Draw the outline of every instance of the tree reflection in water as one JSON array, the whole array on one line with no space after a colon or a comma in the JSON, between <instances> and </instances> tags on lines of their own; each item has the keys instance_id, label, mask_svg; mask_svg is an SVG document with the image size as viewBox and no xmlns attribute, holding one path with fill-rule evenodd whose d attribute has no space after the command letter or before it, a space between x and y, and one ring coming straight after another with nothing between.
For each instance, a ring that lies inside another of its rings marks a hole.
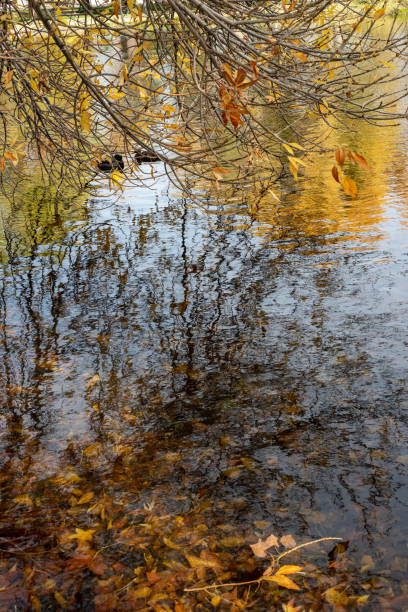
<instances>
[{"instance_id":1,"label":"tree reflection in water","mask_svg":"<svg viewBox=\"0 0 408 612\"><path fill-rule=\"evenodd\" d=\"M363 235L327 224L327 212L317 207L312 214L324 230L320 235L310 230L313 219L299 213L299 202L274 207L279 223L265 231L265 209L259 210L258 224L239 227L236 211L211 210L209 215L182 198L170 200L165 208L137 214L121 203L100 215L96 199L56 212L42 200L33 198L4 224L1 288L1 496L3 569L43 568L36 579L17 574L15 600L23 609L38 598L44 606L57 606L43 581L52 578L65 598L85 610L90 592L103 599L109 593L111 609L139 609L120 590L141 563L160 572L181 553L162 544L163 533L191 551L199 540L216 552L233 578L260 572L246 544L271 533L291 533L299 540L336 535L350 541L348 559L327 578L326 588L344 579L388 598L405 592L406 552L400 544L406 534L406 456L408 394L404 380L408 349L404 334L408 312L404 266L406 256L399 243L392 245L381 225L385 212L370 205L368 229ZM125 582L88 587L81 566L71 565L75 541L69 538L76 528L95 529L95 551L108 547L101 557L110 569L90 567L92 579L120 574ZM326 570L327 552L311 550L307 560ZM260 592L259 610L273 605L266 590ZM151 521L150 531L135 531L135 525ZM391 254L393 261L372 265Z\"/></svg>"}]
</instances>

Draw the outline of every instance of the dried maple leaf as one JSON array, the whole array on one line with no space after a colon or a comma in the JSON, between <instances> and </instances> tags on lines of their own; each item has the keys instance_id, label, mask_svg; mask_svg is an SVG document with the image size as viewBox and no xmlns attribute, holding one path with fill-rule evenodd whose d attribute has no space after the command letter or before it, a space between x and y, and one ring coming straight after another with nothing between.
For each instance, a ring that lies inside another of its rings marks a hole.
<instances>
[{"instance_id":1,"label":"dried maple leaf","mask_svg":"<svg viewBox=\"0 0 408 612\"><path fill-rule=\"evenodd\" d=\"M261 558L266 558L266 551L273 546L278 547L279 545L279 540L275 535L271 535L263 541L259 539L256 544L250 546L252 550L255 555Z\"/></svg>"}]
</instances>

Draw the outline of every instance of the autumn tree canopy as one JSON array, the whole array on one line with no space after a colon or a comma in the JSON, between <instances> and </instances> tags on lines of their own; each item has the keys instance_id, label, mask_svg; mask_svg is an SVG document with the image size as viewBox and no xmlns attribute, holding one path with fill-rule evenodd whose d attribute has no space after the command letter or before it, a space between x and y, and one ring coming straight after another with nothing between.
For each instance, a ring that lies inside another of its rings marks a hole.
<instances>
[{"instance_id":1,"label":"autumn tree canopy","mask_svg":"<svg viewBox=\"0 0 408 612\"><path fill-rule=\"evenodd\" d=\"M274 179L287 169L296 177L302 162L302 151L326 147L306 134L304 127L310 117L318 116L330 126L348 130L353 118L376 123L391 123L406 116L401 101L406 91L393 83L388 96L378 95L378 83L387 84L404 77L406 66L406 36L396 17L388 16L382 2L279 1L247 0L145 0L143 8L132 0L93 4L90 0L43 1L1 0L0 68L2 129L0 135L2 175L24 165L23 157L37 158L47 175L89 179L99 160L120 152L125 158L125 176L139 178L136 151L145 151L163 160L173 177L185 171L213 180L245 180L262 159L262 170ZM114 170L112 180L120 183L120 172Z\"/></svg>"}]
</instances>

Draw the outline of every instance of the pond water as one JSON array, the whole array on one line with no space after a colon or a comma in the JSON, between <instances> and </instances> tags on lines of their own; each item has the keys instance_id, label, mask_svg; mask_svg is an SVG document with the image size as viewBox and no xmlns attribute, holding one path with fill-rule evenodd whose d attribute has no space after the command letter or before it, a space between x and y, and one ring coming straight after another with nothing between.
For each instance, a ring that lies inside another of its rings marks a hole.
<instances>
[{"instance_id":1,"label":"pond water","mask_svg":"<svg viewBox=\"0 0 408 612\"><path fill-rule=\"evenodd\" d=\"M298 601L308 609L330 609L334 602L323 592L337 584L345 597L338 605L357 607L356 596L367 609L408 609L408 387L408 213L407 126L382 129L362 124L352 133L327 137L367 156L372 172L353 170L361 195L353 201L340 192L330 173L332 161L323 155L308 164L298 184L287 177L276 189L280 202L271 195L254 206L252 191L185 198L163 179L149 188L129 188L121 195L73 199L59 205L34 190L3 206L0 302L1 364L0 427L1 495L0 538L1 565L0 600L2 609L167 610L214 610L214 592L183 593L183 587L247 579L259 576L267 565L248 548L259 538L291 534L297 543L330 536L347 541L345 554L327 556L334 543L307 547L287 559L307 568ZM293 595L265 586L257 594L224 589L220 608L235 609L232 599L250 597L255 610L276 610Z\"/></svg>"}]
</instances>

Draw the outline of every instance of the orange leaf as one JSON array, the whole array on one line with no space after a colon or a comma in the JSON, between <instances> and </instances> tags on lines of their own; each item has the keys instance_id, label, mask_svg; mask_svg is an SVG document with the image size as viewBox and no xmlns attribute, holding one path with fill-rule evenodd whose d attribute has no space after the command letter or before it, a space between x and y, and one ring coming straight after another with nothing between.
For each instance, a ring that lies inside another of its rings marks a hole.
<instances>
[{"instance_id":1,"label":"orange leaf","mask_svg":"<svg viewBox=\"0 0 408 612\"><path fill-rule=\"evenodd\" d=\"M332 175L336 182L340 183L339 176L339 174L337 166L333 166L332 169Z\"/></svg>"},{"instance_id":2,"label":"orange leaf","mask_svg":"<svg viewBox=\"0 0 408 612\"><path fill-rule=\"evenodd\" d=\"M241 84L244 80L246 76L246 71L242 68L240 68L237 72L237 74L235 80L235 86L237 86Z\"/></svg>"},{"instance_id":3,"label":"orange leaf","mask_svg":"<svg viewBox=\"0 0 408 612\"><path fill-rule=\"evenodd\" d=\"M5 78L5 86L7 86L10 82L13 76L13 70L10 70L6 73Z\"/></svg>"},{"instance_id":4,"label":"orange leaf","mask_svg":"<svg viewBox=\"0 0 408 612\"><path fill-rule=\"evenodd\" d=\"M215 167L211 169L213 175L216 180L222 179L224 175L230 174L228 173L230 172L226 169L221 167Z\"/></svg>"},{"instance_id":5,"label":"orange leaf","mask_svg":"<svg viewBox=\"0 0 408 612\"><path fill-rule=\"evenodd\" d=\"M343 189L345 193L353 198L357 197L358 192L356 183L355 182L352 178L347 176L348 175L344 175L341 184Z\"/></svg>"},{"instance_id":6,"label":"orange leaf","mask_svg":"<svg viewBox=\"0 0 408 612\"><path fill-rule=\"evenodd\" d=\"M381 7L383 8L379 9L374 13L373 18L376 20L380 18L380 17L384 15L385 11L385 7Z\"/></svg>"},{"instance_id":7,"label":"orange leaf","mask_svg":"<svg viewBox=\"0 0 408 612\"><path fill-rule=\"evenodd\" d=\"M255 80L257 80L258 76L258 69L257 64L255 60L252 60L251 63L251 65L253 72Z\"/></svg>"},{"instance_id":8,"label":"orange leaf","mask_svg":"<svg viewBox=\"0 0 408 612\"><path fill-rule=\"evenodd\" d=\"M366 160L364 157L354 152L353 155L354 158L359 165L368 171L372 170L371 169Z\"/></svg>"},{"instance_id":9,"label":"orange leaf","mask_svg":"<svg viewBox=\"0 0 408 612\"><path fill-rule=\"evenodd\" d=\"M338 163L341 167L343 167L345 160L345 152L343 148L340 148L336 150L335 154L335 158Z\"/></svg>"}]
</instances>

